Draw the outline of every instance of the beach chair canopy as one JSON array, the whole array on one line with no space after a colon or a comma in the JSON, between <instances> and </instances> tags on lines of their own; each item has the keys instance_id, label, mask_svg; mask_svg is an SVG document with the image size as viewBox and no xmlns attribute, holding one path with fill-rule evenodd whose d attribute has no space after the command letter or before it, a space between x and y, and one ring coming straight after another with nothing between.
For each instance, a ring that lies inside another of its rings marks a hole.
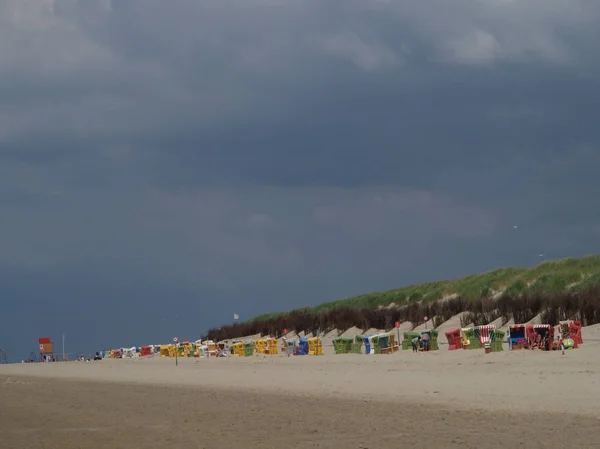
<instances>
[{"instance_id":1,"label":"beach chair canopy","mask_svg":"<svg viewBox=\"0 0 600 449\"><path fill-rule=\"evenodd\" d=\"M299 347L299 354L302 355L308 355L309 348L308 339L304 338L300 338L299 341L298 345Z\"/></svg>"},{"instance_id":2,"label":"beach chair canopy","mask_svg":"<svg viewBox=\"0 0 600 449\"><path fill-rule=\"evenodd\" d=\"M517 325L513 325L508 327L509 338L508 339L511 344L521 344L525 342L526 336L526 326L522 324Z\"/></svg>"},{"instance_id":3,"label":"beach chair canopy","mask_svg":"<svg viewBox=\"0 0 600 449\"><path fill-rule=\"evenodd\" d=\"M480 325L482 326L477 326L475 329L475 336L479 338L482 345L490 342L493 338L493 333L495 329L495 325Z\"/></svg>"},{"instance_id":4,"label":"beach chair canopy","mask_svg":"<svg viewBox=\"0 0 600 449\"><path fill-rule=\"evenodd\" d=\"M449 350L453 350L458 349L462 347L461 332L459 328L455 328L445 332L449 347Z\"/></svg>"}]
</instances>

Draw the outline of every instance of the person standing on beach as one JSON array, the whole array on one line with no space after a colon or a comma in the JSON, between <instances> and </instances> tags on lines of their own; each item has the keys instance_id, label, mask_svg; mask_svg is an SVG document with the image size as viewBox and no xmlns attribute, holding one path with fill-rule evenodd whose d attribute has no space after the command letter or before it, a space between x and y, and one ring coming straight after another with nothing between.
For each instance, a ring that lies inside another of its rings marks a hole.
<instances>
[{"instance_id":1,"label":"person standing on beach","mask_svg":"<svg viewBox=\"0 0 600 449\"><path fill-rule=\"evenodd\" d=\"M418 352L418 344L421 339L421 338L419 335L411 340L413 352Z\"/></svg>"},{"instance_id":2,"label":"person standing on beach","mask_svg":"<svg viewBox=\"0 0 600 449\"><path fill-rule=\"evenodd\" d=\"M422 336L423 344L423 350L425 351L429 351L429 339L430 337L428 332L424 332Z\"/></svg>"}]
</instances>

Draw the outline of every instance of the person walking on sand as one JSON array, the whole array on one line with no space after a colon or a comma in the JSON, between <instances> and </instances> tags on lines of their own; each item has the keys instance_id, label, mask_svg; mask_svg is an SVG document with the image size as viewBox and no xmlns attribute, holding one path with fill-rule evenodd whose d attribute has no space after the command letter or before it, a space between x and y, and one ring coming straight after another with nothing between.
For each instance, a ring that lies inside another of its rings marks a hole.
<instances>
[{"instance_id":1,"label":"person walking on sand","mask_svg":"<svg viewBox=\"0 0 600 449\"><path fill-rule=\"evenodd\" d=\"M419 335L411 340L413 352L418 352L418 343L420 342L421 338Z\"/></svg>"}]
</instances>

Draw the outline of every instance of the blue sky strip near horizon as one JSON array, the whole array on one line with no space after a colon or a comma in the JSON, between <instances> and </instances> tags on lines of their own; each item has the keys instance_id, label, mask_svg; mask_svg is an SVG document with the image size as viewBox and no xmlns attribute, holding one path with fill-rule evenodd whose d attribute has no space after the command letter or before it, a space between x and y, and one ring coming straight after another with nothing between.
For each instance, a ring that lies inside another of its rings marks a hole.
<instances>
[{"instance_id":1,"label":"blue sky strip near horizon","mask_svg":"<svg viewBox=\"0 0 600 449\"><path fill-rule=\"evenodd\" d=\"M37 349L37 337L51 337L58 347L64 331L69 352L166 342L175 336L194 339L210 327L257 315L422 281L449 278L509 265L530 266L540 262L540 252L553 259L597 252L600 239L599 193L600 141L600 3L580 0L399 1L187 0L2 0L0 8L0 342L14 361Z\"/></svg>"}]
</instances>

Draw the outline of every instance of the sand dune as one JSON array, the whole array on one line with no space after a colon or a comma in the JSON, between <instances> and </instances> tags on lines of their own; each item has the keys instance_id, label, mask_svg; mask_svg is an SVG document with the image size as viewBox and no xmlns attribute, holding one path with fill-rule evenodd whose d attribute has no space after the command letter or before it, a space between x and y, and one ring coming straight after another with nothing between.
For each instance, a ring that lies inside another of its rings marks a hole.
<instances>
[{"instance_id":1,"label":"sand dune","mask_svg":"<svg viewBox=\"0 0 600 449\"><path fill-rule=\"evenodd\" d=\"M424 323L414 327L413 331L420 331L426 329L434 329L435 327L432 319L429 319L428 321Z\"/></svg>"},{"instance_id":2,"label":"sand dune","mask_svg":"<svg viewBox=\"0 0 600 449\"><path fill-rule=\"evenodd\" d=\"M333 343L333 339L338 337L340 333L338 329L334 329L323 336L321 340L321 344L323 347L323 351L325 355L333 354L334 352Z\"/></svg>"},{"instance_id":3,"label":"sand dune","mask_svg":"<svg viewBox=\"0 0 600 449\"><path fill-rule=\"evenodd\" d=\"M356 336L357 335L362 335L363 331L363 330L357 327L353 327L348 329L341 334L341 337L348 338L352 338Z\"/></svg>"},{"instance_id":4,"label":"sand dune","mask_svg":"<svg viewBox=\"0 0 600 449\"><path fill-rule=\"evenodd\" d=\"M496 329L499 329L503 328L503 319L501 317L487 324L495 326Z\"/></svg>"},{"instance_id":5,"label":"sand dune","mask_svg":"<svg viewBox=\"0 0 600 449\"><path fill-rule=\"evenodd\" d=\"M436 328L436 329L443 338L444 332L457 328L462 328L461 322L461 318L466 314L465 312L457 314L450 319L446 321Z\"/></svg>"},{"instance_id":6,"label":"sand dune","mask_svg":"<svg viewBox=\"0 0 600 449\"><path fill-rule=\"evenodd\" d=\"M506 322L504 326L502 327L505 329L506 329L510 326L514 326L512 325L516 324L513 318L510 318L507 323Z\"/></svg>"},{"instance_id":7,"label":"sand dune","mask_svg":"<svg viewBox=\"0 0 600 449\"><path fill-rule=\"evenodd\" d=\"M526 323L524 324L542 324L541 314L539 314L535 316L530 320Z\"/></svg>"},{"instance_id":8,"label":"sand dune","mask_svg":"<svg viewBox=\"0 0 600 449\"><path fill-rule=\"evenodd\" d=\"M340 334L341 333L338 329L334 329L330 331L322 338L328 338L332 339L337 338Z\"/></svg>"},{"instance_id":9,"label":"sand dune","mask_svg":"<svg viewBox=\"0 0 600 449\"><path fill-rule=\"evenodd\" d=\"M373 328L370 328L362 333L363 336L370 336L379 334L385 332L385 330Z\"/></svg>"}]
</instances>

